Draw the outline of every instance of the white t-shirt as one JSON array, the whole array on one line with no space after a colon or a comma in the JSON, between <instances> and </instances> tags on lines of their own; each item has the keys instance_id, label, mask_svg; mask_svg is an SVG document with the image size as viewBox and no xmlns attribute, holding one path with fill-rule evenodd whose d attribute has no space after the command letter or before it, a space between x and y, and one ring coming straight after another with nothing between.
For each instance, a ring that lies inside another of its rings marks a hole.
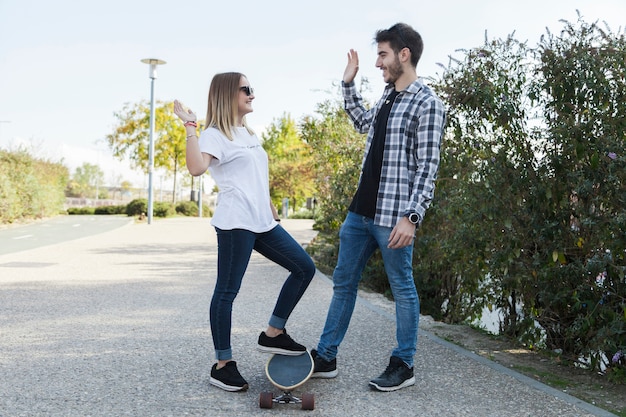
<instances>
[{"instance_id":1,"label":"white t-shirt","mask_svg":"<svg viewBox=\"0 0 626 417\"><path fill-rule=\"evenodd\" d=\"M245 127L236 127L233 131L233 141L229 140L217 128L209 128L203 131L199 138L199 147L201 152L210 154L214 157L209 166L209 170L219 189L216 209L211 221L212 225L223 230L244 229L257 233L261 233L271 230L276 224L270 206L268 162L268 157L256 135L250 135Z\"/></svg>"}]
</instances>

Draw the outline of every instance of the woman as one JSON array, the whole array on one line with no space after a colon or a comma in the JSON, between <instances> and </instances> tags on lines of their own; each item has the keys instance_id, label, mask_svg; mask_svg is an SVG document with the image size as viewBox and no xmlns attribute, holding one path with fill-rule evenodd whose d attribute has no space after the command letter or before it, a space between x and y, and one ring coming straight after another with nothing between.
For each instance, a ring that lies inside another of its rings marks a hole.
<instances>
[{"instance_id":1,"label":"woman","mask_svg":"<svg viewBox=\"0 0 626 417\"><path fill-rule=\"evenodd\" d=\"M266 330L258 338L258 349L264 352L300 356L307 348L295 342L284 330L287 320L308 286L316 271L314 263L304 250L278 223L278 215L270 200L269 190L268 158L258 138L246 123L245 116L252 111L252 102L255 97L246 77L240 73L230 72L215 75L210 85L205 129L200 136L196 136L197 116L190 110L185 110L180 102L174 101L174 111L184 123L187 136L186 161L189 172L195 176L201 175L208 169L219 187L218 204L211 222L217 231L218 251L218 274L210 309L210 323L217 362L211 369L210 383L228 391L239 391L248 389L248 384L239 372L233 358L230 338L232 305L238 292L253 250L290 271L277 300Z\"/></svg>"}]
</instances>

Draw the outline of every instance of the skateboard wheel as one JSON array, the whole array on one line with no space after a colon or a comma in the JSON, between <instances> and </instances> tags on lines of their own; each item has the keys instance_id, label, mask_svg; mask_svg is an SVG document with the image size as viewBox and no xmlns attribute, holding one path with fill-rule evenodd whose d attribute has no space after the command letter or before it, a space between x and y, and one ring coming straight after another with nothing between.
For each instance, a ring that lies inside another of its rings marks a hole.
<instances>
[{"instance_id":1,"label":"skateboard wheel","mask_svg":"<svg viewBox=\"0 0 626 417\"><path fill-rule=\"evenodd\" d=\"M308 393L304 393L302 396L302 409L305 410L314 410L315 407L314 394Z\"/></svg>"},{"instance_id":2,"label":"skateboard wheel","mask_svg":"<svg viewBox=\"0 0 626 417\"><path fill-rule=\"evenodd\" d=\"M273 405L273 401L274 395L272 392L261 392L260 395L259 404L260 408L265 409L271 409Z\"/></svg>"}]
</instances>

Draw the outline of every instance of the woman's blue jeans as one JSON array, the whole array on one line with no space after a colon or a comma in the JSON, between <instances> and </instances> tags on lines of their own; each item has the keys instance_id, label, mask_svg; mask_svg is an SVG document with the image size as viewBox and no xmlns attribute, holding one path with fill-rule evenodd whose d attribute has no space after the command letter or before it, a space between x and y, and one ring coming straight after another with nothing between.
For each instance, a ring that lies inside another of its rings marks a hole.
<instances>
[{"instance_id":1,"label":"woman's blue jeans","mask_svg":"<svg viewBox=\"0 0 626 417\"><path fill-rule=\"evenodd\" d=\"M210 307L210 323L217 360L232 360L231 335L232 309L233 302L238 293L253 250L288 270L290 273L283 285L269 321L270 326L283 329L290 315L310 283L316 271L316 267L310 257L297 241L279 225L264 233L256 233L242 229L224 230L216 228L218 247L217 279Z\"/></svg>"},{"instance_id":2,"label":"woman's blue jeans","mask_svg":"<svg viewBox=\"0 0 626 417\"><path fill-rule=\"evenodd\" d=\"M396 333L397 345L391 355L401 358L408 366L413 366L413 358L416 350L420 305L413 277L412 264L413 245L398 249L388 249L387 244L392 228L374 225L372 219L349 212L340 230L340 241L338 262L333 274L333 295L327 316L325 326L318 345L318 355L327 360L333 360L337 355L339 346L345 335L351 319L357 296L358 287L364 267L377 247L381 250L385 269L396 305Z\"/></svg>"}]
</instances>

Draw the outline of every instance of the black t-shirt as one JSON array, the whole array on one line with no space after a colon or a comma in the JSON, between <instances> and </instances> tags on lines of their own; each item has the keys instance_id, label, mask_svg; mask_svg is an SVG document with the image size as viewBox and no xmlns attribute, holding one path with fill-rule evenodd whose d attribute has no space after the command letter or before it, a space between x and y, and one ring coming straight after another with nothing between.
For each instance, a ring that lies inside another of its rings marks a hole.
<instances>
[{"instance_id":1,"label":"black t-shirt","mask_svg":"<svg viewBox=\"0 0 626 417\"><path fill-rule=\"evenodd\" d=\"M375 217L377 197L379 187L385 143L388 118L395 99L399 93L394 89L386 99L378 113L374 122L374 134L369 152L364 164L360 181L357 190L349 207L350 211L355 213L373 219Z\"/></svg>"}]
</instances>

